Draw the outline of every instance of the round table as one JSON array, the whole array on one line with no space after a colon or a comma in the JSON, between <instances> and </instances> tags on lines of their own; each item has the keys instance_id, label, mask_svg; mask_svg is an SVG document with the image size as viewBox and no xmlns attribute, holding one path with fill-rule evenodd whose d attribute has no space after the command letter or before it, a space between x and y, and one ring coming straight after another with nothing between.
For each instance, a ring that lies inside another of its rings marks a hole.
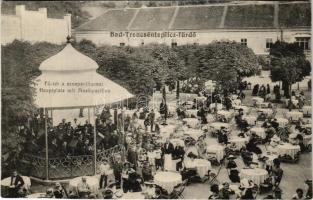
<instances>
[{"instance_id":1,"label":"round table","mask_svg":"<svg viewBox=\"0 0 313 200\"><path fill-rule=\"evenodd\" d=\"M221 129L221 127L229 128L230 126L230 124L229 123L217 122L213 122L215 123L211 123L209 126L214 129L217 130Z\"/></svg>"},{"instance_id":2,"label":"round table","mask_svg":"<svg viewBox=\"0 0 313 200\"><path fill-rule=\"evenodd\" d=\"M273 114L273 110L271 109L265 108L261 108L263 109L258 109L258 112L261 112L267 115L269 115Z\"/></svg>"},{"instance_id":3,"label":"round table","mask_svg":"<svg viewBox=\"0 0 313 200\"><path fill-rule=\"evenodd\" d=\"M282 156L284 155L288 155L292 157L293 158L294 158L296 154L300 151L300 146L298 145L293 145L289 143L283 143L285 144L281 144L277 146L278 150L278 154Z\"/></svg>"},{"instance_id":4,"label":"round table","mask_svg":"<svg viewBox=\"0 0 313 200\"><path fill-rule=\"evenodd\" d=\"M235 110L239 110L242 109L244 113L247 113L249 111L249 107L245 106L233 106Z\"/></svg>"},{"instance_id":5,"label":"round table","mask_svg":"<svg viewBox=\"0 0 313 200\"><path fill-rule=\"evenodd\" d=\"M187 135L191 137L196 140L198 140L198 139L203 133L203 131L199 129L195 129L189 128L191 129L186 130L184 134L185 135Z\"/></svg>"},{"instance_id":6,"label":"round table","mask_svg":"<svg viewBox=\"0 0 313 200\"><path fill-rule=\"evenodd\" d=\"M217 110L222 110L223 106L223 105L218 103L217 106ZM215 105L217 104L213 103L211 104L210 104L209 108L211 109L215 108Z\"/></svg>"},{"instance_id":7,"label":"round table","mask_svg":"<svg viewBox=\"0 0 313 200\"><path fill-rule=\"evenodd\" d=\"M259 136L263 139L265 139L266 135L265 133L265 129L261 127L254 127L249 130L251 131L249 132L254 133Z\"/></svg>"},{"instance_id":8,"label":"round table","mask_svg":"<svg viewBox=\"0 0 313 200\"><path fill-rule=\"evenodd\" d=\"M305 106L301 109L303 109L303 114L307 115L311 115L311 106Z\"/></svg>"},{"instance_id":9,"label":"round table","mask_svg":"<svg viewBox=\"0 0 313 200\"><path fill-rule=\"evenodd\" d=\"M24 187L28 190L30 189L31 185L31 181L29 177L25 176L21 176L24 182ZM1 180L1 185L7 187L9 187L11 183L11 177L7 177L7 178Z\"/></svg>"},{"instance_id":10,"label":"round table","mask_svg":"<svg viewBox=\"0 0 313 200\"><path fill-rule=\"evenodd\" d=\"M257 117L256 116L246 115L248 116L244 116L243 119L246 120L249 125L255 125L257 120Z\"/></svg>"},{"instance_id":11,"label":"round table","mask_svg":"<svg viewBox=\"0 0 313 200\"><path fill-rule=\"evenodd\" d=\"M171 172L157 172L154 176L154 183L159 186L166 190L169 194L170 193L173 191L174 187L181 183L182 183L182 177L179 173Z\"/></svg>"},{"instance_id":12,"label":"round table","mask_svg":"<svg viewBox=\"0 0 313 200\"><path fill-rule=\"evenodd\" d=\"M213 114L207 114L206 118L208 123L210 123L214 122L215 118Z\"/></svg>"},{"instance_id":13,"label":"round table","mask_svg":"<svg viewBox=\"0 0 313 200\"><path fill-rule=\"evenodd\" d=\"M288 112L287 115L288 118L291 118L291 120L298 120L302 118L303 118L303 113L295 111L290 111L292 112Z\"/></svg>"},{"instance_id":14,"label":"round table","mask_svg":"<svg viewBox=\"0 0 313 200\"><path fill-rule=\"evenodd\" d=\"M190 168L196 168L197 172L200 177L201 178L202 178L206 175L207 175L209 169L211 169L211 163L208 161L204 159L195 159L192 161L188 160L190 161L185 162L185 166L187 169Z\"/></svg>"},{"instance_id":15,"label":"round table","mask_svg":"<svg viewBox=\"0 0 313 200\"><path fill-rule=\"evenodd\" d=\"M268 108L269 103L267 102L256 102L256 106L260 108Z\"/></svg>"},{"instance_id":16,"label":"round table","mask_svg":"<svg viewBox=\"0 0 313 200\"><path fill-rule=\"evenodd\" d=\"M99 179L95 177L91 176L86 176L86 180L88 185L89 185L91 192L92 193L97 194L98 192L99 183ZM82 177L77 177L75 178L70 180L69 183L69 191L72 191L77 193L78 195L78 192L77 188L78 184L82 181Z\"/></svg>"},{"instance_id":17,"label":"round table","mask_svg":"<svg viewBox=\"0 0 313 200\"><path fill-rule=\"evenodd\" d=\"M248 138L244 138L236 136L229 139L230 144L231 143L235 143L236 145L236 149L240 149L245 146L245 145L248 141Z\"/></svg>"},{"instance_id":18,"label":"round table","mask_svg":"<svg viewBox=\"0 0 313 200\"><path fill-rule=\"evenodd\" d=\"M303 142L305 147L306 147L311 144L311 140L312 136L310 135L306 135L304 136L303 137Z\"/></svg>"},{"instance_id":19,"label":"round table","mask_svg":"<svg viewBox=\"0 0 313 200\"><path fill-rule=\"evenodd\" d=\"M228 119L230 119L232 116L232 112L223 110L219 110L217 113L217 114L222 116Z\"/></svg>"},{"instance_id":20,"label":"round table","mask_svg":"<svg viewBox=\"0 0 313 200\"><path fill-rule=\"evenodd\" d=\"M192 117L192 115L195 117L197 117L197 112L199 112L195 109L190 109L185 111L186 116L191 117Z\"/></svg>"},{"instance_id":21,"label":"round table","mask_svg":"<svg viewBox=\"0 0 313 200\"><path fill-rule=\"evenodd\" d=\"M199 122L200 121L196 118L185 118L184 117L183 122L186 122L186 124L193 128L196 128Z\"/></svg>"},{"instance_id":22,"label":"round table","mask_svg":"<svg viewBox=\"0 0 313 200\"><path fill-rule=\"evenodd\" d=\"M287 119L283 118L277 118L277 124L278 122L280 127L285 127L288 123L289 121Z\"/></svg>"},{"instance_id":23,"label":"round table","mask_svg":"<svg viewBox=\"0 0 313 200\"><path fill-rule=\"evenodd\" d=\"M224 146L223 146L219 144L214 144L216 145L211 145L207 146L206 152L209 153L214 153L216 155L216 159L219 161L221 161L223 159L224 155Z\"/></svg>"},{"instance_id":24,"label":"round table","mask_svg":"<svg viewBox=\"0 0 313 200\"><path fill-rule=\"evenodd\" d=\"M266 170L258 168L253 168L255 169L243 169L240 171L240 175L241 179L245 178L249 180L252 180L255 184L259 185L265 181L268 176L268 172Z\"/></svg>"},{"instance_id":25,"label":"round table","mask_svg":"<svg viewBox=\"0 0 313 200\"><path fill-rule=\"evenodd\" d=\"M259 97L253 97L252 100L254 103L260 103L264 102L264 99Z\"/></svg>"}]
</instances>

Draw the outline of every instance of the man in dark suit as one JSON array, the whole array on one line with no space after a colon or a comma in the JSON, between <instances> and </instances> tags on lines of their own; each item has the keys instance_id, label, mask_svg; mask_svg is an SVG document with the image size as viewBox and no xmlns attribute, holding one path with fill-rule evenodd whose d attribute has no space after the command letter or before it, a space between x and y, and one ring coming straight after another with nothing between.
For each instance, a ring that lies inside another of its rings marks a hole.
<instances>
[{"instance_id":1,"label":"man in dark suit","mask_svg":"<svg viewBox=\"0 0 313 200\"><path fill-rule=\"evenodd\" d=\"M137 153L136 146L132 146L134 147L130 147L128 150L127 157L128 162L129 162L135 167L132 167L136 170L137 163L138 159L138 155Z\"/></svg>"},{"instance_id":2,"label":"man in dark suit","mask_svg":"<svg viewBox=\"0 0 313 200\"><path fill-rule=\"evenodd\" d=\"M11 175L11 180L9 188L9 197L11 198L15 198L19 197L19 190L23 187L24 183L24 182L23 178L19 175L18 174L16 170L14 170L12 176Z\"/></svg>"},{"instance_id":3,"label":"man in dark suit","mask_svg":"<svg viewBox=\"0 0 313 200\"><path fill-rule=\"evenodd\" d=\"M163 146L162 151L163 156L165 154L171 154L171 156L174 152L174 146L170 141L169 139L166 139L166 141Z\"/></svg>"}]
</instances>

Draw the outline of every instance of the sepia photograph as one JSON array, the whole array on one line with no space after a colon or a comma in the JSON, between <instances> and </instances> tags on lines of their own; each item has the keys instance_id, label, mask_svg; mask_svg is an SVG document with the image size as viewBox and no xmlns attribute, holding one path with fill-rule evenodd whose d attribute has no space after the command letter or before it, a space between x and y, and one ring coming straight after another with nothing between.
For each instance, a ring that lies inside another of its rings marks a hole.
<instances>
[{"instance_id":1,"label":"sepia photograph","mask_svg":"<svg viewBox=\"0 0 313 200\"><path fill-rule=\"evenodd\" d=\"M3 0L1 7L1 198L116 199L291 199L299 200L312 199L312 141L311 36L311 0L295 1L184 0L180 1L12 1Z\"/></svg>"}]
</instances>

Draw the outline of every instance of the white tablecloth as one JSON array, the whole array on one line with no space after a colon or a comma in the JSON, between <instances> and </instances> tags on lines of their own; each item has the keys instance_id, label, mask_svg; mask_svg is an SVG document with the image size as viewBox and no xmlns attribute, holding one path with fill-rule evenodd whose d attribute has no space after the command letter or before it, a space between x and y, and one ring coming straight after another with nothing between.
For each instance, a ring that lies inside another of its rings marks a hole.
<instances>
[{"instance_id":1,"label":"white tablecloth","mask_svg":"<svg viewBox=\"0 0 313 200\"><path fill-rule=\"evenodd\" d=\"M304 106L303 109L303 114L310 115L311 115L311 107L309 106Z\"/></svg>"},{"instance_id":2,"label":"white tablecloth","mask_svg":"<svg viewBox=\"0 0 313 200\"><path fill-rule=\"evenodd\" d=\"M265 129L261 127L254 127L250 129L250 132L254 133L259 136L263 139L265 139L266 135L265 134Z\"/></svg>"},{"instance_id":3,"label":"white tablecloth","mask_svg":"<svg viewBox=\"0 0 313 200\"><path fill-rule=\"evenodd\" d=\"M187 169L190 168L196 168L197 172L200 177L201 178L202 178L206 175L207 175L208 170L211 169L211 163L208 161L204 159L195 159L192 163L190 160L186 160L185 162L185 166Z\"/></svg>"},{"instance_id":4,"label":"white tablecloth","mask_svg":"<svg viewBox=\"0 0 313 200\"><path fill-rule=\"evenodd\" d=\"M196 118L186 118L182 120L188 124L186 125L188 125L192 128L196 128L199 122L200 121Z\"/></svg>"},{"instance_id":5,"label":"white tablecloth","mask_svg":"<svg viewBox=\"0 0 313 200\"><path fill-rule=\"evenodd\" d=\"M230 124L229 123L217 122L213 122L215 123L211 123L209 126L214 129L217 130L221 129L221 127L229 128L230 126Z\"/></svg>"},{"instance_id":6,"label":"white tablecloth","mask_svg":"<svg viewBox=\"0 0 313 200\"><path fill-rule=\"evenodd\" d=\"M230 119L232 116L232 112L223 110L219 110L217 113L217 114L222 116L228 119Z\"/></svg>"},{"instance_id":7,"label":"white tablecloth","mask_svg":"<svg viewBox=\"0 0 313 200\"><path fill-rule=\"evenodd\" d=\"M278 150L278 154L282 156L285 155L289 155L293 158L294 158L296 154L300 151L300 146L298 145L293 145L289 143L283 143L285 144L281 144L277 146Z\"/></svg>"},{"instance_id":8,"label":"white tablecloth","mask_svg":"<svg viewBox=\"0 0 313 200\"><path fill-rule=\"evenodd\" d=\"M199 112L195 109L189 109L191 110L186 110L185 113L188 117L191 117L193 115L195 117L197 117L197 112Z\"/></svg>"},{"instance_id":9,"label":"white tablecloth","mask_svg":"<svg viewBox=\"0 0 313 200\"><path fill-rule=\"evenodd\" d=\"M241 179L245 178L249 180L252 180L255 184L259 185L264 182L264 181L268 176L268 172L266 170L258 168L254 168L256 169L243 169L240 171L240 175Z\"/></svg>"},{"instance_id":10,"label":"white tablecloth","mask_svg":"<svg viewBox=\"0 0 313 200\"><path fill-rule=\"evenodd\" d=\"M293 120L298 120L302 118L303 118L303 113L295 111L292 111L287 113L287 117L292 119Z\"/></svg>"},{"instance_id":11,"label":"white tablecloth","mask_svg":"<svg viewBox=\"0 0 313 200\"><path fill-rule=\"evenodd\" d=\"M206 150L208 154L209 153L214 153L216 157L217 160L220 161L223 159L224 155L224 146L218 144L216 145L209 145Z\"/></svg>"},{"instance_id":12,"label":"white tablecloth","mask_svg":"<svg viewBox=\"0 0 313 200\"><path fill-rule=\"evenodd\" d=\"M98 194L99 180L97 177L90 176L86 176L86 180L88 185L89 185L91 192L92 193L96 194L97 192ZM77 177L75 178L70 180L69 183L69 190L77 193L78 192L77 187L79 182L80 183L82 181L82 177Z\"/></svg>"},{"instance_id":13,"label":"white tablecloth","mask_svg":"<svg viewBox=\"0 0 313 200\"><path fill-rule=\"evenodd\" d=\"M303 142L306 147L310 144L311 144L311 142L312 136L310 135L306 135L304 136L303 137Z\"/></svg>"},{"instance_id":14,"label":"white tablecloth","mask_svg":"<svg viewBox=\"0 0 313 200\"><path fill-rule=\"evenodd\" d=\"M262 109L258 109L258 112L261 112L267 115L269 115L273 114L273 110L271 109L264 108Z\"/></svg>"},{"instance_id":15,"label":"white tablecloth","mask_svg":"<svg viewBox=\"0 0 313 200\"><path fill-rule=\"evenodd\" d=\"M236 136L229 139L230 144L231 143L235 143L237 148L235 149L240 149L248 142L248 138L244 138Z\"/></svg>"},{"instance_id":16,"label":"white tablecloth","mask_svg":"<svg viewBox=\"0 0 313 200\"><path fill-rule=\"evenodd\" d=\"M217 106L217 110L222 110L223 106L223 105L218 103ZM215 105L217 104L213 103L211 104L210 104L209 108L211 109L215 108Z\"/></svg>"},{"instance_id":17,"label":"white tablecloth","mask_svg":"<svg viewBox=\"0 0 313 200\"><path fill-rule=\"evenodd\" d=\"M264 102L264 99L259 97L253 97L252 100L254 103L260 103Z\"/></svg>"},{"instance_id":18,"label":"white tablecloth","mask_svg":"<svg viewBox=\"0 0 313 200\"><path fill-rule=\"evenodd\" d=\"M24 187L28 190L29 190L31 185L31 181L29 177L25 176L21 176L24 182ZM11 177L8 177L6 178L2 180L1 179L1 184L2 186L6 186L9 187L11 183Z\"/></svg>"},{"instance_id":19,"label":"white tablecloth","mask_svg":"<svg viewBox=\"0 0 313 200\"><path fill-rule=\"evenodd\" d=\"M288 123L289 121L287 119L283 118L277 118L277 124L278 122L280 127L285 127Z\"/></svg>"},{"instance_id":20,"label":"white tablecloth","mask_svg":"<svg viewBox=\"0 0 313 200\"><path fill-rule=\"evenodd\" d=\"M256 103L257 107L264 108L268 108L269 103L267 102L258 102Z\"/></svg>"},{"instance_id":21,"label":"white tablecloth","mask_svg":"<svg viewBox=\"0 0 313 200\"><path fill-rule=\"evenodd\" d=\"M160 132L163 133L173 133L176 128L176 126L174 125L170 125L162 126L161 124L160 128Z\"/></svg>"},{"instance_id":22,"label":"white tablecloth","mask_svg":"<svg viewBox=\"0 0 313 200\"><path fill-rule=\"evenodd\" d=\"M234 106L234 109L237 110L242 109L243 111L243 113L247 113L249 111L249 107L245 106Z\"/></svg>"},{"instance_id":23,"label":"white tablecloth","mask_svg":"<svg viewBox=\"0 0 313 200\"><path fill-rule=\"evenodd\" d=\"M198 139L203 133L203 131L199 129L193 129L189 128L191 129L186 130L184 134L187 135L188 135L193 138L193 139L198 140Z\"/></svg>"},{"instance_id":24,"label":"white tablecloth","mask_svg":"<svg viewBox=\"0 0 313 200\"><path fill-rule=\"evenodd\" d=\"M256 116L246 115L248 116L244 116L243 119L246 120L249 125L255 125L257 120L257 117Z\"/></svg>"},{"instance_id":25,"label":"white tablecloth","mask_svg":"<svg viewBox=\"0 0 313 200\"><path fill-rule=\"evenodd\" d=\"M206 118L208 123L210 123L214 122L215 118L213 114L207 114Z\"/></svg>"},{"instance_id":26,"label":"white tablecloth","mask_svg":"<svg viewBox=\"0 0 313 200\"><path fill-rule=\"evenodd\" d=\"M174 187L181 183L182 183L182 177L179 173L171 172L157 172L154 176L154 183L159 186L166 190L169 194L170 193L173 191Z\"/></svg>"}]
</instances>

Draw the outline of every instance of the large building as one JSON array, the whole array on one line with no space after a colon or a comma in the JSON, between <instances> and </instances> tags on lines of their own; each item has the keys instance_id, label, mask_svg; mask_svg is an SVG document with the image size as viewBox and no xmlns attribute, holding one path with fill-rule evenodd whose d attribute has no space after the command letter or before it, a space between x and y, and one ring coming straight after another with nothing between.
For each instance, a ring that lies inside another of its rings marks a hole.
<instances>
[{"instance_id":1,"label":"large building","mask_svg":"<svg viewBox=\"0 0 313 200\"><path fill-rule=\"evenodd\" d=\"M230 40L239 42L253 49L256 54L263 55L268 54L271 44L278 40L283 40L287 42L298 42L308 55L310 54L311 24L311 7L309 1L286 2L270 1L264 2L239 2L219 4L183 6L161 7L149 7L116 9L112 9L107 11L102 15L82 25L75 30L75 36L78 41L85 39L90 40L98 45L122 45L138 46L150 43L164 43L173 46L187 44L206 44L216 40Z\"/></svg>"},{"instance_id":2,"label":"large building","mask_svg":"<svg viewBox=\"0 0 313 200\"><path fill-rule=\"evenodd\" d=\"M56 19L47 17L47 8L41 8L37 11L26 10L24 5L18 5L15 9L15 15L1 15L1 44L7 44L11 42L16 39L17 40L28 41L32 43L37 42L48 42L58 44L66 42L66 38L71 32L71 15L69 14L65 15L63 19Z\"/></svg>"}]
</instances>

